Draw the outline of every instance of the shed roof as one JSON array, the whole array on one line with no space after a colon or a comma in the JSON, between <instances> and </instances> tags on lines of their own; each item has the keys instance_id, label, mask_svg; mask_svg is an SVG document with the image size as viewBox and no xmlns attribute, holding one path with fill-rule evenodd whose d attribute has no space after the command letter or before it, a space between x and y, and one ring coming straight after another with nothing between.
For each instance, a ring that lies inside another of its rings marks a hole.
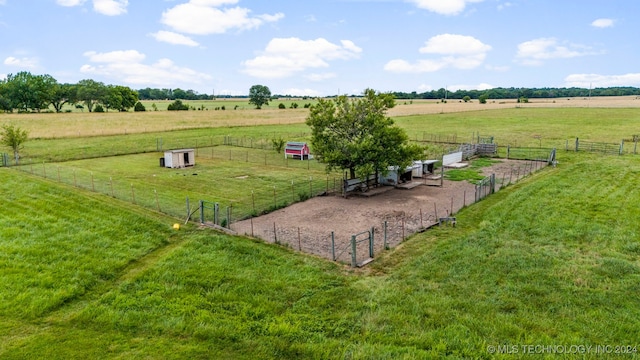
<instances>
[{"instance_id":1,"label":"shed roof","mask_svg":"<svg viewBox=\"0 0 640 360\"><path fill-rule=\"evenodd\" d=\"M174 150L168 150L164 152L166 153L179 153L192 152L196 151L193 149L178 149Z\"/></svg>"}]
</instances>

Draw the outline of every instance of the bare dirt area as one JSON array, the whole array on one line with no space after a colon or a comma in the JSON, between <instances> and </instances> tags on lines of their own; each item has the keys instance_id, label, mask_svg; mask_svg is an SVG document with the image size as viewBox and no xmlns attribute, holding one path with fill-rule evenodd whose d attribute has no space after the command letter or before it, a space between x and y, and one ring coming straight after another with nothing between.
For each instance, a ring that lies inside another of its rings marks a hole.
<instances>
[{"instance_id":1,"label":"bare dirt area","mask_svg":"<svg viewBox=\"0 0 640 360\"><path fill-rule=\"evenodd\" d=\"M293 249L336 260L350 263L352 250L350 240L353 235L374 229L374 252L380 252L384 246L386 228L386 242L389 248L396 246L408 236L438 223L438 219L451 216L462 208L475 202L475 185L467 181L454 181L444 180L441 188L439 180L414 179L419 185L411 189L401 189L390 187L377 188L363 194L354 194L344 198L338 195L332 195L317 197L259 217L234 223L231 226L234 231L259 238L269 242L275 242L289 246ZM483 176L496 175L496 191L501 187L543 167L544 163L536 163L529 161L501 160L491 166L482 169ZM369 257L369 245L367 241L358 241L357 258L360 263ZM360 234L357 239L367 238L368 234Z\"/></svg>"}]
</instances>

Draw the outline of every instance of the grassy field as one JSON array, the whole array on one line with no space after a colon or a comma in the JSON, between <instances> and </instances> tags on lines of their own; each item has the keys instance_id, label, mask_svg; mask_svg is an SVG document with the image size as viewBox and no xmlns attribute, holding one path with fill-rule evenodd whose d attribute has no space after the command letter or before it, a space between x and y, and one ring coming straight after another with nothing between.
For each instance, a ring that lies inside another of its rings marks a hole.
<instances>
[{"instance_id":1,"label":"grassy field","mask_svg":"<svg viewBox=\"0 0 640 360\"><path fill-rule=\"evenodd\" d=\"M46 358L288 358L493 358L486 350L488 345L639 345L636 334L640 317L640 299L635 295L640 289L640 246L635 222L640 192L635 185L640 179L640 161L624 157L610 158L605 165L584 155L562 166L537 175L458 213L458 227L439 229L413 237L395 251L387 253L366 272L347 272L334 264L271 245L190 228L176 232L170 231L171 219L156 216L107 197L99 197L6 169L0 171L5 202L2 227L3 273L0 356L7 359Z\"/></svg>"},{"instance_id":2,"label":"grassy field","mask_svg":"<svg viewBox=\"0 0 640 360\"><path fill-rule=\"evenodd\" d=\"M409 117L408 129L413 137L420 137L427 133L469 138L477 132L488 135L501 136L501 127L496 125L508 120L523 120L519 122L510 123L508 129L532 127L532 131L522 134L523 143L532 142L531 136L541 135L544 141L552 139L558 132L536 128L538 121L562 123L566 118L573 122L562 130L576 130L575 125L602 126L601 120L612 122L620 119L624 121L614 123L622 130L633 131L634 124L627 124L628 120L637 121L640 100L635 97L609 97L589 99L572 98L568 99L536 99L526 104L518 104L513 100L490 101L486 104L457 102L442 103L432 100L397 100L397 106L389 110L389 115L402 122L404 118ZM310 111L301 107L294 109L289 108L292 101L302 104L302 100L282 100L287 109L277 109L278 102L274 102L260 110L252 109L240 100L199 101L197 105L208 110L184 111L164 111L168 102L157 102L159 111L117 113L119 112L97 113L79 112L55 114L51 113L31 114L0 114L0 124L14 123L30 131L30 137L43 139L148 133L192 129L268 125L302 125ZM423 119L433 119L428 127L418 124ZM597 130L586 135L599 135L601 131ZM224 104L226 110L214 110ZM562 135L571 136L569 131Z\"/></svg>"},{"instance_id":3,"label":"grassy field","mask_svg":"<svg viewBox=\"0 0 640 360\"><path fill-rule=\"evenodd\" d=\"M304 138L305 126L299 124L198 129L134 134L29 141L24 151L35 160L21 170L0 167L0 359L186 358L275 359L291 358L364 359L514 358L514 354L491 354L491 346L515 347L522 358L523 345L562 346L631 346L624 358L638 358L640 318L640 239L636 220L640 214L640 157L560 153L560 162L457 213L457 228L443 227L416 235L392 251L384 253L366 269L354 270L278 246L201 229L190 224L176 231L170 227L185 218L155 212L156 200L163 208L176 198L176 207L184 209L183 198L205 196L217 186L230 201L251 190L244 180L250 180L254 187L288 186L292 173L320 178L323 170L314 163L277 164L281 156L266 150L202 146L197 160L197 175L158 167L157 139L162 136L164 145L211 141L217 136L261 138L287 134ZM528 134L540 134L543 147L574 137L613 142L634 133L639 119L636 109L513 109L397 118L412 135L478 132L527 144ZM616 354L538 354L533 357L606 358ZM140 154L81 160L88 152L99 158L118 151ZM142 193L158 189L159 201ZM268 167L260 163L266 153ZM134 190L137 204L128 196Z\"/></svg>"}]
</instances>

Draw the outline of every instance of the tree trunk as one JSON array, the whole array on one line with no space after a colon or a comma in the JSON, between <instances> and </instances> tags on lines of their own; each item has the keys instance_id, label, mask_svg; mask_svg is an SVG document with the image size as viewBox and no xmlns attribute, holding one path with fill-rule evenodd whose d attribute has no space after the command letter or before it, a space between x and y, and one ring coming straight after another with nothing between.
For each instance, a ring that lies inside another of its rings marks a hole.
<instances>
[{"instance_id":1,"label":"tree trunk","mask_svg":"<svg viewBox=\"0 0 640 360\"><path fill-rule=\"evenodd\" d=\"M349 169L350 173L350 179L354 179L356 178L355 169L354 167L350 167Z\"/></svg>"},{"instance_id":2,"label":"tree trunk","mask_svg":"<svg viewBox=\"0 0 640 360\"><path fill-rule=\"evenodd\" d=\"M19 155L18 151L14 151L15 165L18 165L19 163Z\"/></svg>"}]
</instances>

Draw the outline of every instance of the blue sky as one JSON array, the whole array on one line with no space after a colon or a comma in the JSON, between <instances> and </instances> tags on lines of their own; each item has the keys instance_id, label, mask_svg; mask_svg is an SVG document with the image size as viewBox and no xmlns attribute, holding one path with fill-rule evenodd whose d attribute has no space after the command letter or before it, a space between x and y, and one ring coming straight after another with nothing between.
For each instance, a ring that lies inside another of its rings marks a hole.
<instances>
[{"instance_id":1,"label":"blue sky","mask_svg":"<svg viewBox=\"0 0 640 360\"><path fill-rule=\"evenodd\" d=\"M321 96L339 94L360 94L366 87L382 91L422 92L446 87L450 90L501 87L577 87L640 86L640 49L638 45L640 0L328 0L324 1L186 0L0 0L0 78L22 71L51 75L62 83L74 83L85 78L138 89L147 87L192 89L201 93L224 95L246 95L252 85L263 84L278 94Z\"/></svg>"}]
</instances>

